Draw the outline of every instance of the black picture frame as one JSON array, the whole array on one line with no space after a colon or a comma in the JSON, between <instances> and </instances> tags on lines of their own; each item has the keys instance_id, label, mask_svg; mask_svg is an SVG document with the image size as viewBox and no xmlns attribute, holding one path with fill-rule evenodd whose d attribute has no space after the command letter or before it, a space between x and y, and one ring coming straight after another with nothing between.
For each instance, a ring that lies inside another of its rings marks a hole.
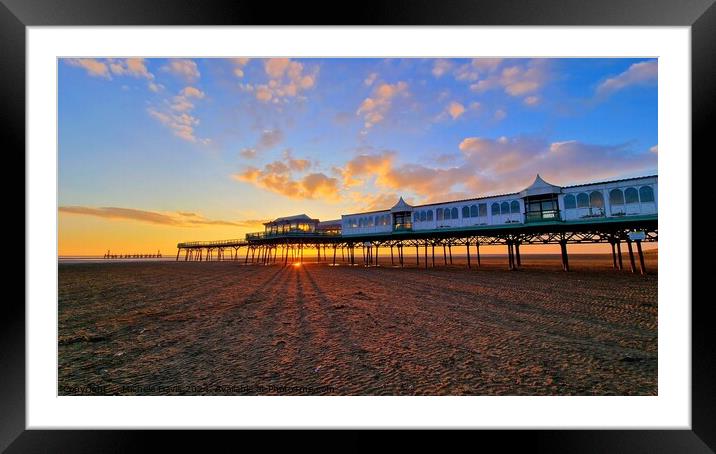
<instances>
[{"instance_id":1,"label":"black picture frame","mask_svg":"<svg viewBox=\"0 0 716 454\"><path fill-rule=\"evenodd\" d=\"M458 26L466 25L573 26L690 26L692 33L692 148L708 150L716 96L716 0L496 0L486 1L464 0L389 0L366 2L340 2L281 3L236 0L230 2L190 0L73 0L0 0L0 44L3 68L0 73L5 152L23 156L25 149L25 34L27 26L156 25L423 25ZM713 452L716 448L716 396L714 392L716 352L709 308L711 298L705 297L692 303L692 430L579 430L517 431L507 434L501 431L469 432L468 436L481 444L496 441L510 448L521 446L527 449L555 452ZM25 392L25 309L18 299L6 299L0 319L2 342L0 346L0 449L9 452L92 452L123 451L151 446L150 441L187 445L190 434L174 431L93 431L25 430L26 413ZM202 437L202 450L220 448L234 434L225 431ZM365 432L351 432L341 446L356 445L370 447L364 440ZM412 432L406 439L419 444L423 435ZM289 436L292 443L300 443L305 435L293 433ZM442 447L465 440L450 436L451 441ZM405 449L407 440L401 440L401 449Z\"/></svg>"}]
</instances>

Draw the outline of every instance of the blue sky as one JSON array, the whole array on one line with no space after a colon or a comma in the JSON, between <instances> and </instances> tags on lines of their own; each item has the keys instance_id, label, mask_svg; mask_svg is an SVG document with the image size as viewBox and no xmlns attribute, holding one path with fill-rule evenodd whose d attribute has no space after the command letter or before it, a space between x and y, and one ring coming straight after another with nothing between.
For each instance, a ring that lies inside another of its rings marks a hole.
<instances>
[{"instance_id":1,"label":"blue sky","mask_svg":"<svg viewBox=\"0 0 716 454\"><path fill-rule=\"evenodd\" d=\"M261 220L302 212L324 219L339 217L341 213L389 207L400 194L413 204L517 191L529 184L538 172L551 183L562 185L657 173L657 60L647 59L115 59L60 59L59 63L59 199L62 212L69 216L197 229L223 224L253 231ZM180 213L193 214L196 222L188 226Z\"/></svg>"}]
</instances>

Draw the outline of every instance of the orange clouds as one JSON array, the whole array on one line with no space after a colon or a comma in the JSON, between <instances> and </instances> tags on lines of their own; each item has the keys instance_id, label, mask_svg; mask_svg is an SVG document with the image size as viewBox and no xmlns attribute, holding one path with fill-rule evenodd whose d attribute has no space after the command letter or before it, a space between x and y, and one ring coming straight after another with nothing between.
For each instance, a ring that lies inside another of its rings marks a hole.
<instances>
[{"instance_id":1,"label":"orange clouds","mask_svg":"<svg viewBox=\"0 0 716 454\"><path fill-rule=\"evenodd\" d=\"M452 118L452 119L456 119L462 115L465 111L465 107L461 104L453 101L448 106L447 111Z\"/></svg>"},{"instance_id":2,"label":"orange clouds","mask_svg":"<svg viewBox=\"0 0 716 454\"><path fill-rule=\"evenodd\" d=\"M96 77L100 77L111 80L113 76L128 76L136 78L142 78L147 80L149 89L153 91L158 91L162 86L153 82L155 77L148 69L146 65L146 60L142 58L115 59L111 58L102 60L90 58L80 58L78 59L64 59L63 61L67 64L85 69L88 75Z\"/></svg>"},{"instance_id":3,"label":"orange clouds","mask_svg":"<svg viewBox=\"0 0 716 454\"><path fill-rule=\"evenodd\" d=\"M80 67L86 70L87 74L91 76L107 78L107 79L111 78L109 69L108 65L98 60L89 58L82 58L78 59L66 59L64 60L68 65Z\"/></svg>"},{"instance_id":4,"label":"orange clouds","mask_svg":"<svg viewBox=\"0 0 716 454\"><path fill-rule=\"evenodd\" d=\"M574 141L548 143L538 139L501 137L496 139L469 137L459 143L460 156L450 160L455 164L445 169L410 163L398 163L398 153L391 151L360 155L333 170L342 177L345 189L367 185L372 181L376 188L391 194L414 194L426 202L478 196L516 190L522 185L528 185L537 172L559 184L614 178L624 174L645 172L656 167L656 153L650 151L634 152L623 145L611 146L592 145ZM348 198L367 208L373 207L372 195L363 196L356 192L350 192Z\"/></svg>"},{"instance_id":5,"label":"orange clouds","mask_svg":"<svg viewBox=\"0 0 716 454\"><path fill-rule=\"evenodd\" d=\"M373 126L383 121L385 117L390 110L394 99L398 94L406 95L408 87L406 82L400 81L394 84L383 83L378 85L374 90L371 96L365 99L357 109L356 114L363 117L364 121L364 134Z\"/></svg>"},{"instance_id":6,"label":"orange clouds","mask_svg":"<svg viewBox=\"0 0 716 454\"><path fill-rule=\"evenodd\" d=\"M249 167L242 172L233 174L232 178L238 181L251 183L260 188L295 199L322 199L332 201L340 200L340 189L338 180L318 172L311 173L303 176L295 177L293 173L303 173L311 167L310 161L303 159L294 159L289 151L285 151L282 160L274 161L267 164L261 169L254 167Z\"/></svg>"},{"instance_id":7,"label":"orange clouds","mask_svg":"<svg viewBox=\"0 0 716 454\"><path fill-rule=\"evenodd\" d=\"M252 220L236 221L214 220L208 219L195 213L181 212L169 213L165 213L127 208L111 207L63 206L58 208L61 214L80 215L90 216L115 220L126 220L161 225L180 227L195 227L209 225L236 226L237 227L256 227L261 225L266 220Z\"/></svg>"},{"instance_id":8,"label":"orange clouds","mask_svg":"<svg viewBox=\"0 0 716 454\"><path fill-rule=\"evenodd\" d=\"M287 58L273 58L264 60L264 70L266 74L270 79L267 83L255 85L248 84L242 85L242 90L247 91L253 91L257 100L264 102L271 102L275 103L286 102L288 98L299 96L302 92L314 88L319 70L318 66L314 66L309 72L306 72L304 65L299 62L293 61Z\"/></svg>"}]
</instances>

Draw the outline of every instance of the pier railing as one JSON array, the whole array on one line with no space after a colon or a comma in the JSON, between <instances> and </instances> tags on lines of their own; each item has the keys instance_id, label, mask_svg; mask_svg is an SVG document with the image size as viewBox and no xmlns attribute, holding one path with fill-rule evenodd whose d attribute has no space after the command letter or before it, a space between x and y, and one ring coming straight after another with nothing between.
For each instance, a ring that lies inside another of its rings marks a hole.
<instances>
[{"instance_id":1,"label":"pier railing","mask_svg":"<svg viewBox=\"0 0 716 454\"><path fill-rule=\"evenodd\" d=\"M227 247L241 245L245 245L246 240L242 239L232 239L228 240L206 241L202 241L186 242L178 243L179 248L206 247Z\"/></svg>"},{"instance_id":2,"label":"pier railing","mask_svg":"<svg viewBox=\"0 0 716 454\"><path fill-rule=\"evenodd\" d=\"M313 237L320 237L341 236L341 233L335 232L327 232L319 231L305 232L291 231L293 232L275 233L260 232L248 233L246 235L246 240L257 240L269 238L279 238L284 237L288 238Z\"/></svg>"}]
</instances>

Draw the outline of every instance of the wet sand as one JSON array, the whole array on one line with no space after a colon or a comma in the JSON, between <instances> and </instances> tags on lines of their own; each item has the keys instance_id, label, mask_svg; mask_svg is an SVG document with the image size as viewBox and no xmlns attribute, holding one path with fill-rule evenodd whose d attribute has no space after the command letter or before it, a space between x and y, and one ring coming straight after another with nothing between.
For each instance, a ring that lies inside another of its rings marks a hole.
<instances>
[{"instance_id":1,"label":"wet sand","mask_svg":"<svg viewBox=\"0 0 716 454\"><path fill-rule=\"evenodd\" d=\"M123 394L314 395L657 395L657 293L656 254L647 254L648 276L631 274L624 259L625 271L612 271L610 256L570 256L571 272L562 272L558 256L522 256L523 269L509 272L504 257L485 257L479 271L462 265L416 268L412 257L407 268L331 266L311 263L303 266L248 266L234 262L186 262L60 264L59 269L59 337L58 394L63 395Z\"/></svg>"}]
</instances>

